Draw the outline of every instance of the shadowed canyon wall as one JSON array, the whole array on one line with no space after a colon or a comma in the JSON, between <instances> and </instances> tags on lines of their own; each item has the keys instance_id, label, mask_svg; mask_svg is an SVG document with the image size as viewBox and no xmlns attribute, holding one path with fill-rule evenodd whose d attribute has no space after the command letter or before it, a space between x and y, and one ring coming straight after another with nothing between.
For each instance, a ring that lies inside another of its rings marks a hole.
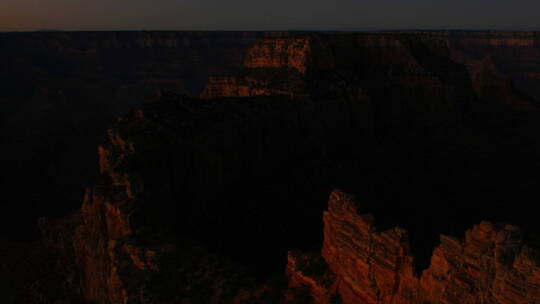
<instances>
[{"instance_id":1,"label":"shadowed canyon wall","mask_svg":"<svg viewBox=\"0 0 540 304\"><path fill-rule=\"evenodd\" d=\"M537 34L505 32L402 32L398 33L314 34L261 40L245 52L243 67L210 78L199 99L169 94L122 117L108 130L98 147L99 180L86 190L81 210L70 217L40 219L44 245L74 267L61 270L69 274L73 296L97 303L304 303L525 303L538 301L538 262L535 239L540 229L530 207L538 198L539 117L536 86L537 57L540 53Z\"/></svg>"},{"instance_id":2,"label":"shadowed canyon wall","mask_svg":"<svg viewBox=\"0 0 540 304\"><path fill-rule=\"evenodd\" d=\"M290 33L264 32L61 32L57 33L0 33L0 56L2 64L0 99L2 106L0 121L1 168L4 173L0 182L10 200L1 203L2 236L14 239L35 239L37 235L37 216L65 214L78 208L84 187L95 180L97 157L95 149L100 137L117 116L145 103L154 101L167 92L195 96L199 94L210 75L234 73L241 68L245 52L261 37L286 35ZM8 231L8 227L17 230L17 234Z\"/></svg>"},{"instance_id":3,"label":"shadowed canyon wall","mask_svg":"<svg viewBox=\"0 0 540 304\"><path fill-rule=\"evenodd\" d=\"M118 120L98 147L101 180L87 191L75 230L49 219L42 220L45 242L72 255L80 269L81 297L99 303L186 301L197 303L362 303L525 303L538 301L538 264L534 240L538 227L534 215L523 211L536 199L538 142L534 134L539 130L534 88L513 84L521 77L533 77L518 67L530 66L516 58L503 61L474 57L477 46L486 57L511 56L509 51L537 54L538 43L519 43L507 33L384 33L376 34L314 35L262 40L247 52L243 69L236 76L212 77L198 100L169 95ZM336 187L356 194L361 211L372 215L359 215L355 201L342 192L334 191L322 220L329 193ZM506 221L524 227L522 234L517 227L484 222L461 235L482 220ZM469 37L479 43L463 46L454 41ZM501 75L509 64L517 73ZM491 86L498 90L497 99L490 98ZM286 268L288 279L279 278Z\"/></svg>"}]
</instances>

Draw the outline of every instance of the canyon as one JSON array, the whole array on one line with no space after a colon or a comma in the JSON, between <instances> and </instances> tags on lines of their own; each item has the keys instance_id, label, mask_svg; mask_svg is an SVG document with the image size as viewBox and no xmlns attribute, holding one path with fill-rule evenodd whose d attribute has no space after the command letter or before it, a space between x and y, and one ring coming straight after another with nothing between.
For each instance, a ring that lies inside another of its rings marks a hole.
<instances>
[{"instance_id":1,"label":"canyon","mask_svg":"<svg viewBox=\"0 0 540 304\"><path fill-rule=\"evenodd\" d=\"M257 40L266 36L290 35L289 33L269 32L68 32L47 33L43 32L20 33L0 33L0 56L2 64L0 99L3 107L0 116L0 143L4 149L0 152L1 168L5 173L0 180L0 185L11 199L9 204L0 206L0 213L5 215L1 223L0 236L4 238L34 240L39 237L37 218L44 215L55 216L65 215L67 210L74 211L80 208L80 201L85 187L97 178L97 156L94 150L106 129L117 117L140 105L157 100L160 96L169 92L197 97L210 75L234 73L242 66L245 53ZM8 231L15 226L17 235Z\"/></svg>"},{"instance_id":2,"label":"canyon","mask_svg":"<svg viewBox=\"0 0 540 304\"><path fill-rule=\"evenodd\" d=\"M537 215L531 210L538 198L539 170L540 91L540 34L532 32L505 32L428 31L420 32L238 34L225 39L217 57L197 70L198 61L191 63L198 76L184 81L194 81L191 91L151 94L152 103L129 100L134 109L119 116L97 144L96 182L87 184L80 211L72 207L40 219L41 249L55 267L58 282L66 287L64 293L51 292L47 281L38 286L40 294L52 303L57 298L98 303L540 303L540 275ZM157 42L142 40L135 43L147 46L175 43L162 37Z\"/></svg>"}]
</instances>

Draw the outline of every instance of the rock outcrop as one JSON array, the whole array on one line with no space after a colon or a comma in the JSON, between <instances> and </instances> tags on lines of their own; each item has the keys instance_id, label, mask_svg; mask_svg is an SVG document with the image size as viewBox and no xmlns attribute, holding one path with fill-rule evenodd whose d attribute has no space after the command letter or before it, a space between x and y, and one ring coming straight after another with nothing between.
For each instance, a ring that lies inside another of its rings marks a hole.
<instances>
[{"instance_id":1,"label":"rock outcrop","mask_svg":"<svg viewBox=\"0 0 540 304\"><path fill-rule=\"evenodd\" d=\"M102 303L122 303L126 301L148 302L152 294L145 278L160 277L169 272L181 276L170 261L180 254L193 259L191 245L185 249L181 244L187 240L201 238L218 247L234 240L234 236L243 233L255 238L267 234L269 238L253 239L252 246L270 252L278 240L271 239L277 225L291 225L287 218L279 220L263 219L263 215L251 214L242 209L249 208L249 198L236 197L230 188L240 184L248 187L247 194L259 187L258 183L273 177L272 168L303 166L344 145L328 137L332 129L362 130L354 120L338 120L322 115L331 111L342 117L349 111L356 111L364 105L364 100L321 103L301 102L279 97L260 97L253 100L220 100L210 101L177 99L146 107L119 121L116 127L108 132L107 140L99 148L102 183L87 190L81 211L82 223L77 228L73 241L76 261L82 268L82 288L85 299ZM238 271L230 271L224 278L226 287L212 286L222 283L210 281L215 266L190 264L189 268L210 267L209 272L193 278L193 282L211 290L206 296L217 298L212 301L226 303L234 297L244 295L246 302L253 296L263 297L264 291L241 291L247 287L235 282L240 281ZM290 117L276 116L267 111L268 107L279 107ZM288 201L264 208L272 213L278 212ZM212 224L216 221L223 223L222 231L217 232ZM178 293L177 297L186 297L193 300L193 294ZM287 206L293 210L303 208L302 204ZM253 163L245 164L249 157L253 157ZM245 232L245 226L250 226L253 231ZM309 125L298 125L303 121L310 121ZM286 139L292 146L281 144ZM234 150L241 145L245 151ZM182 221L174 219L180 214ZM300 131L291 134L292 128ZM319 123L328 126L321 129ZM303 154L304 160L297 159ZM144 296L139 293L146 289Z\"/></svg>"},{"instance_id":2,"label":"rock outcrop","mask_svg":"<svg viewBox=\"0 0 540 304\"><path fill-rule=\"evenodd\" d=\"M509 225L498 225L488 222L482 222L466 232L464 240L444 235L440 236L440 245L434 249L430 267L417 276L414 270L414 257L410 249L407 231L398 226L381 232L376 226L372 216L360 213L362 203L355 201L352 196L341 191L333 191L330 196L328 210L324 214L324 244L321 252L326 265L319 260L321 256L315 254L303 255L299 253L289 253L288 272L292 288L307 287L313 303L331 303L329 299L338 298L344 303L473 303L477 304L536 303L540 302L540 261L537 249L530 248L523 240L519 228ZM319 264L317 273L306 266L298 267L300 263L307 265Z\"/></svg>"},{"instance_id":3,"label":"rock outcrop","mask_svg":"<svg viewBox=\"0 0 540 304\"><path fill-rule=\"evenodd\" d=\"M304 81L303 77L311 63L310 59L312 54L312 40L308 37L293 37L295 38L273 39L265 39L260 41L248 51L244 63L244 69L240 75L236 76L214 77L209 77L209 83L205 88L201 94L201 98L209 99L223 97L242 97L262 95L292 95L301 92L304 85Z\"/></svg>"},{"instance_id":4,"label":"rock outcrop","mask_svg":"<svg viewBox=\"0 0 540 304\"><path fill-rule=\"evenodd\" d=\"M245 68L291 68L301 73L305 73L308 67L310 53L311 51L311 40L304 37L297 37L299 38L271 39L262 40L248 51L244 64Z\"/></svg>"},{"instance_id":5,"label":"rock outcrop","mask_svg":"<svg viewBox=\"0 0 540 304\"><path fill-rule=\"evenodd\" d=\"M489 32L434 31L430 32L391 32L375 34L371 33L348 35L331 35L323 38L319 35L263 40L249 51L244 63L245 72L236 77L211 77L208 85L202 95L203 99L224 96L241 96L264 95L279 93L286 94L298 93L291 90L276 90L276 82L267 82L272 78L267 75L257 76L247 71L255 69L287 69L298 72L303 75L309 74L309 70L330 70L347 66L360 65L366 74L362 82L355 84L363 88L369 87L372 82L380 85L381 77L398 76L400 70L395 64L405 63L412 71L424 69L441 74L443 65L448 63L440 60L446 57L466 67L470 75L475 92L484 102L503 103L521 108L538 103L539 67L537 62L540 57L540 39L536 32L505 32L499 31ZM341 73L341 77L347 78L351 73ZM367 68L371 66L379 66L379 70ZM418 62L421 67L414 67L414 61ZM382 76L376 72L390 73ZM382 65L395 66L383 68ZM432 53L429 57L426 52Z\"/></svg>"}]
</instances>

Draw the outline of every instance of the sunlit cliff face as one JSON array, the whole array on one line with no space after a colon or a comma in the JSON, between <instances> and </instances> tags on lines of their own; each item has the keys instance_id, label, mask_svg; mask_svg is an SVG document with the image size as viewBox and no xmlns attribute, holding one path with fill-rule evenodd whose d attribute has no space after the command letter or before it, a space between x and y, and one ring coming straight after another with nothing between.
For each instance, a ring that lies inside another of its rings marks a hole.
<instances>
[{"instance_id":1,"label":"sunlit cliff face","mask_svg":"<svg viewBox=\"0 0 540 304\"><path fill-rule=\"evenodd\" d=\"M373 217L357 212L361 205L349 195L340 191L335 191L330 194L328 211L324 212L324 244L322 250L322 256L327 265L319 266L318 273L308 271L318 263L317 256L309 256L296 253L289 253L288 271L291 277L291 286L295 287L308 286L316 303L329 303L334 298L339 297L343 303L479 303L522 303L535 302L540 299L538 288L540 281L537 277L529 275L540 270L537 258L531 249L524 245L520 228L509 225L500 226L487 222L482 222L466 232L464 240L441 234L440 243L434 250L429 268L416 275L414 271L415 260L408 238L408 232L402 228L396 227L382 231L376 228Z\"/></svg>"}]
</instances>

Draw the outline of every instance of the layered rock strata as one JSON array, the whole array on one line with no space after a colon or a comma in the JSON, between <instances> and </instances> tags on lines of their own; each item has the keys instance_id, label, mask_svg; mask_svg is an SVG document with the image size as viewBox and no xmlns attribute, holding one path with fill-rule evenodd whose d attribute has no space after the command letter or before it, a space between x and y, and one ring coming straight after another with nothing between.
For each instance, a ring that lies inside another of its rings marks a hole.
<instances>
[{"instance_id":1,"label":"layered rock strata","mask_svg":"<svg viewBox=\"0 0 540 304\"><path fill-rule=\"evenodd\" d=\"M381 231L376 227L373 217L360 212L362 206L352 196L341 191L333 191L330 196L328 210L324 214L324 244L321 252L326 265L319 266L319 273L315 273L305 266L299 268L298 264L308 265L319 263L320 256L312 254L307 256L297 253L290 253L287 267L290 278L290 287L297 288L303 286L309 289L313 303L331 303L329 299L338 298L344 303L487 303L493 304L504 303L540 303L540 261L537 249L531 248L524 242L519 228L511 225L498 225L488 222L482 222L466 232L463 239L442 235L438 246L434 249L430 267L417 276L414 270L414 257L411 252L407 231L399 227Z\"/></svg>"}]
</instances>

